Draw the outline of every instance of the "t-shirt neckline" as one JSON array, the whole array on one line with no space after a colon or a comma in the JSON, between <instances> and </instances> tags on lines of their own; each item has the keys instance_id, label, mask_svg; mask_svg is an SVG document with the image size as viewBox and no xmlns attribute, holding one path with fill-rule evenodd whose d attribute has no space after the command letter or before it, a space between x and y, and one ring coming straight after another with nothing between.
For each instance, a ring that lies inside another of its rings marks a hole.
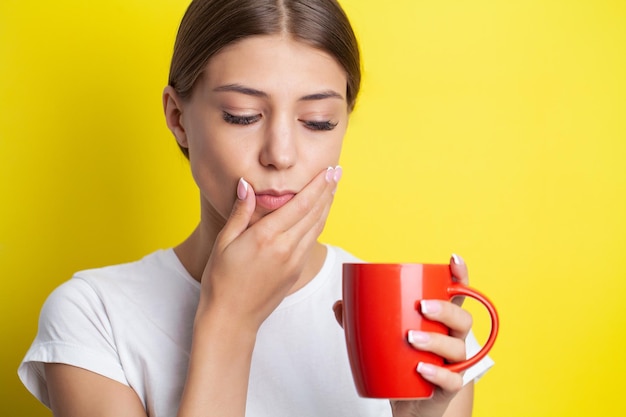
<instances>
[{"instance_id":1,"label":"t-shirt neckline","mask_svg":"<svg viewBox=\"0 0 626 417\"><path fill-rule=\"evenodd\" d=\"M307 298L322 288L331 277L331 269L337 255L332 245L324 244L326 248L326 254L324 262L321 268L311 280L301 288L293 293L286 296L275 310L283 309L298 303ZM173 248L169 248L162 251L163 256L170 259L165 261L172 266L179 276L199 290L201 286L199 282L192 277L186 269L176 254Z\"/></svg>"}]
</instances>

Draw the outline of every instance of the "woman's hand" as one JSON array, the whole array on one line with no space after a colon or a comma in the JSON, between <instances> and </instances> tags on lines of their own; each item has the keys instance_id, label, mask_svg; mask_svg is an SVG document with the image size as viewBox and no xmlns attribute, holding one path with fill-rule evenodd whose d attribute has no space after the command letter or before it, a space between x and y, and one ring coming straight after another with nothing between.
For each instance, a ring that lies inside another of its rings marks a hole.
<instances>
[{"instance_id":1,"label":"woman's hand","mask_svg":"<svg viewBox=\"0 0 626 417\"><path fill-rule=\"evenodd\" d=\"M202 294L198 313L202 314L204 308L224 310L228 316L228 320L235 325L249 326L254 332L277 306L300 276L327 218L333 198L333 194L341 174L341 167L321 171L313 180L282 207L268 214L250 226L250 221L255 209L255 194L251 186L241 179L238 186L238 198L235 202L232 212L216 241L202 278Z\"/></svg>"},{"instance_id":2,"label":"woman's hand","mask_svg":"<svg viewBox=\"0 0 626 417\"><path fill-rule=\"evenodd\" d=\"M333 193L341 172L339 168L322 172L285 205L250 225L256 202L253 188L243 181L239 182L236 200L231 214L216 240L202 277L200 301L196 313L186 385L181 400L178 416L219 415L244 416L252 355L258 329L263 322L282 300L300 276L326 220L333 197Z\"/></svg>"},{"instance_id":3,"label":"woman's hand","mask_svg":"<svg viewBox=\"0 0 626 417\"><path fill-rule=\"evenodd\" d=\"M409 341L415 349L434 353L444 358L446 362L451 363L459 362L466 359L465 343L464 341L472 326L472 318L470 314L461 308L463 299L459 297L450 302L438 300L424 300L421 305L421 311L428 319L440 322L450 329L450 335L445 335L434 333L410 332ZM450 371L445 368L427 364L420 363L417 370L422 377L435 385L435 391L433 397L425 400L403 401L391 401L394 417L417 416L421 417L460 416L471 416L472 408L472 395L465 395L454 398L463 387L462 374ZM454 279L465 285L469 283L467 268L462 259L454 254L449 262ZM455 403L453 407L449 407L451 401Z\"/></svg>"},{"instance_id":4,"label":"woman's hand","mask_svg":"<svg viewBox=\"0 0 626 417\"><path fill-rule=\"evenodd\" d=\"M472 412L473 392L472 382L463 388L462 375L444 368L427 364L421 364L417 370L424 378L435 385L434 395L430 399L410 400L392 400L391 405L394 417L470 417ZM422 303L421 308L422 313L429 319L440 322L450 328L450 335L435 333L411 332L411 343L415 349L432 352L442 357L449 363L458 362L466 359L465 338L471 329L472 321L471 315L461 308L463 297L455 297L451 303L439 300L427 300ZM453 255L450 262L450 266L453 278L464 285L468 285L468 278L467 267L459 256ZM334 304L333 309L337 320L343 327L343 319L342 302L338 301Z\"/></svg>"}]
</instances>

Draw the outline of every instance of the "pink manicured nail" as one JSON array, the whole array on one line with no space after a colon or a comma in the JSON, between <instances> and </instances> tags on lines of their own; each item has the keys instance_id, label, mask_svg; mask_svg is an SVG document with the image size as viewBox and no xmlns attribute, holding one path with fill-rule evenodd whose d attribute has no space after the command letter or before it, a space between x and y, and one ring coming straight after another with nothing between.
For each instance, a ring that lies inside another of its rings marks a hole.
<instances>
[{"instance_id":1,"label":"pink manicured nail","mask_svg":"<svg viewBox=\"0 0 626 417\"><path fill-rule=\"evenodd\" d=\"M325 177L326 181L330 183L333 180L335 173L334 169L332 167L328 167L326 173Z\"/></svg>"},{"instance_id":2,"label":"pink manicured nail","mask_svg":"<svg viewBox=\"0 0 626 417\"><path fill-rule=\"evenodd\" d=\"M438 313L441 311L441 307L438 301L428 300L422 300L420 303L422 315L423 314L429 315Z\"/></svg>"},{"instance_id":3,"label":"pink manicured nail","mask_svg":"<svg viewBox=\"0 0 626 417\"><path fill-rule=\"evenodd\" d=\"M452 254L453 262L457 265L463 265L464 263L464 262L463 258L456 254Z\"/></svg>"},{"instance_id":4,"label":"pink manicured nail","mask_svg":"<svg viewBox=\"0 0 626 417\"><path fill-rule=\"evenodd\" d=\"M341 166L337 165L334 170L334 181L337 182L341 179L343 171Z\"/></svg>"},{"instance_id":5,"label":"pink manicured nail","mask_svg":"<svg viewBox=\"0 0 626 417\"><path fill-rule=\"evenodd\" d=\"M241 177L239 181L237 188L237 195L240 200L245 200L246 196L247 196L248 188L249 184Z\"/></svg>"},{"instance_id":6,"label":"pink manicured nail","mask_svg":"<svg viewBox=\"0 0 626 417\"><path fill-rule=\"evenodd\" d=\"M430 336L428 333L420 331L413 330L409 330L408 335L408 342L413 345L421 345L429 342L430 340Z\"/></svg>"},{"instance_id":7,"label":"pink manicured nail","mask_svg":"<svg viewBox=\"0 0 626 417\"><path fill-rule=\"evenodd\" d=\"M425 376L434 376L436 372L436 367L431 364L420 362L417 367L417 371L421 374Z\"/></svg>"}]
</instances>

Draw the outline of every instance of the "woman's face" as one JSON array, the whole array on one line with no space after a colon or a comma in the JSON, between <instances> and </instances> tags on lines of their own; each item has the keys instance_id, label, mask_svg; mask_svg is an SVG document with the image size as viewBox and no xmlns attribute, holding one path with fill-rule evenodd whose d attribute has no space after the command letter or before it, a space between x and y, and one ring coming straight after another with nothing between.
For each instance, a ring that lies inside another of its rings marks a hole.
<instances>
[{"instance_id":1,"label":"woman's face","mask_svg":"<svg viewBox=\"0 0 626 417\"><path fill-rule=\"evenodd\" d=\"M276 35L249 37L222 50L209 61L205 73L198 81L190 98L179 105L181 132L175 135L181 145L188 148L192 173L202 195L203 210L227 219L235 197L237 182L241 176L251 184L257 196L257 203L252 222L283 205L298 192L319 172L338 163L343 139L348 123L346 92L347 79L344 69L328 54L289 37Z\"/></svg>"}]
</instances>

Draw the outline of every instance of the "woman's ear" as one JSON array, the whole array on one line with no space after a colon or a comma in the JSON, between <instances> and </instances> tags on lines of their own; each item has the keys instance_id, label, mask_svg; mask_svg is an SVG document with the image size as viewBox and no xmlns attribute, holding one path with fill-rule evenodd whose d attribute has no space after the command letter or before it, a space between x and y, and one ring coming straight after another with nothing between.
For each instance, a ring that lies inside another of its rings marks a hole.
<instances>
[{"instance_id":1,"label":"woman's ear","mask_svg":"<svg viewBox=\"0 0 626 417\"><path fill-rule=\"evenodd\" d=\"M174 88L168 85L163 92L163 105L167 126L174 135L179 145L183 148L188 149L188 142L185 129L182 121L183 107L183 102Z\"/></svg>"}]
</instances>

